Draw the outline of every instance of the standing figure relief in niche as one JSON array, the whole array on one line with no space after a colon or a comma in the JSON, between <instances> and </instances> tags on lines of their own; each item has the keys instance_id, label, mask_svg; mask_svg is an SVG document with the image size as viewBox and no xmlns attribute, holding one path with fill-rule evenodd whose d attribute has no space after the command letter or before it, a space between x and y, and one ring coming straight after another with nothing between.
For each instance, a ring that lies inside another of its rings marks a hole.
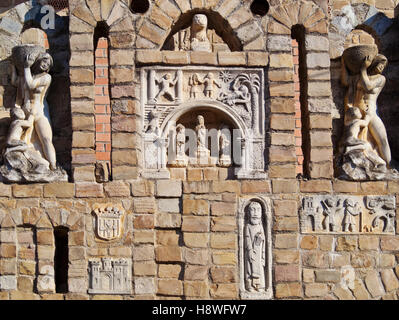
<instances>
[{"instance_id":1,"label":"standing figure relief in niche","mask_svg":"<svg viewBox=\"0 0 399 320\"><path fill-rule=\"evenodd\" d=\"M264 228L262 221L262 206L257 202L251 202L248 207L248 218L244 230L244 236L245 240L244 247L245 273L245 286L247 290L251 292L258 291L265 291L265 286L266 244L266 240Z\"/></svg>"},{"instance_id":2,"label":"standing figure relief in niche","mask_svg":"<svg viewBox=\"0 0 399 320\"><path fill-rule=\"evenodd\" d=\"M67 176L64 170L57 167L55 149L52 142L52 130L50 122L49 107L46 99L52 78L49 72L53 63L51 56L40 46L25 45L13 48L11 70L11 84L17 88L15 104L11 111L12 121L9 131L6 148L3 153L3 159L4 165L0 168L0 172L5 181L16 182L47 182L60 180L67 181Z\"/></svg>"},{"instance_id":3,"label":"standing figure relief in niche","mask_svg":"<svg viewBox=\"0 0 399 320\"><path fill-rule=\"evenodd\" d=\"M386 57L378 53L376 46L366 45L361 45L347 48L342 56L341 82L347 89L345 99L345 131L341 141L340 152L341 156L338 167L342 167L341 177L353 180L378 180L397 177L397 171L389 169L391 164L391 154L386 129L377 112L377 100L386 83L386 79L382 74L388 62Z\"/></svg>"},{"instance_id":4,"label":"standing figure relief in niche","mask_svg":"<svg viewBox=\"0 0 399 320\"><path fill-rule=\"evenodd\" d=\"M185 128L182 124L178 124L176 127L176 153L175 166L179 167L183 167L187 165L187 161L185 151L185 145L186 141Z\"/></svg>"},{"instance_id":5,"label":"standing figure relief in niche","mask_svg":"<svg viewBox=\"0 0 399 320\"><path fill-rule=\"evenodd\" d=\"M200 79L199 75L196 73L195 73L191 75L189 79L190 93L190 98L194 99L198 98L202 90L200 84L201 86L204 82L204 81Z\"/></svg>"},{"instance_id":6,"label":"standing figure relief in niche","mask_svg":"<svg viewBox=\"0 0 399 320\"><path fill-rule=\"evenodd\" d=\"M200 115L196 118L198 123L195 129L197 136L197 153L198 157L209 156L210 152L207 147L206 144L207 134L207 130L205 126L204 117Z\"/></svg>"},{"instance_id":7,"label":"standing figure relief in niche","mask_svg":"<svg viewBox=\"0 0 399 320\"><path fill-rule=\"evenodd\" d=\"M215 87L221 88L221 86L217 80L216 81L215 77L213 73L208 73L204 79L203 82L205 86L204 93L206 98L215 98L215 90L217 90Z\"/></svg>"},{"instance_id":8,"label":"standing figure relief in niche","mask_svg":"<svg viewBox=\"0 0 399 320\"><path fill-rule=\"evenodd\" d=\"M344 230L342 231L346 232L353 231L351 232L358 231L356 228L356 222L354 218L356 216L360 215L361 213L361 208L358 203L357 201L355 204L353 200L349 198L344 201L345 210L344 211L344 221L343 219Z\"/></svg>"},{"instance_id":9,"label":"standing figure relief in niche","mask_svg":"<svg viewBox=\"0 0 399 320\"><path fill-rule=\"evenodd\" d=\"M172 80L172 76L168 73L167 73L159 79L155 78L155 82L159 87L159 91L153 100L158 101L160 97L164 96L166 98L171 101L175 100L174 86L176 85L178 78L176 73L174 80Z\"/></svg>"}]
</instances>

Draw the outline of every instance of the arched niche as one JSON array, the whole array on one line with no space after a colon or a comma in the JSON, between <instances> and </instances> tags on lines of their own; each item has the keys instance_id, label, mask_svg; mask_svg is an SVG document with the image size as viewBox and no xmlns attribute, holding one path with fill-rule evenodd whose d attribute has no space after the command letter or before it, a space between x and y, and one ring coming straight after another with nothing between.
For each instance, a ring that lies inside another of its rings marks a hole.
<instances>
[{"instance_id":1,"label":"arched niche","mask_svg":"<svg viewBox=\"0 0 399 320\"><path fill-rule=\"evenodd\" d=\"M242 51L242 46L241 42L234 32L227 19L223 18L218 12L207 9L199 8L187 12L182 14L178 20L173 26L167 38L162 46L162 50L179 50L174 47L174 41L173 37L179 32L190 28L193 18L195 14L203 14L207 16L208 22L208 32L213 30L218 37L227 45L230 51ZM213 51L218 51L214 49Z\"/></svg>"},{"instance_id":2,"label":"arched niche","mask_svg":"<svg viewBox=\"0 0 399 320\"><path fill-rule=\"evenodd\" d=\"M233 109L218 102L202 101L196 101L181 105L177 110L166 117L161 126L162 138L168 146L166 151L169 167L181 166L185 167L196 166L222 167L237 168L246 167L247 158L245 153L248 133L245 125L242 120ZM206 154L204 159L200 159L201 156L197 154L200 148L198 144L199 134L196 129L198 122L198 117L203 117L206 130L205 143L206 148L205 153L209 152L209 156ZM183 126L185 133L185 156L186 160L183 164L176 165L176 159L179 158L177 148L177 127ZM226 144L223 144L222 139L227 139ZM222 157L224 159L228 158L227 162L223 162Z\"/></svg>"},{"instance_id":3,"label":"arched niche","mask_svg":"<svg viewBox=\"0 0 399 320\"><path fill-rule=\"evenodd\" d=\"M239 198L238 217L239 242L240 292L241 299L271 299L273 294L272 283L272 249L271 226L271 208L269 199L261 196L246 198ZM254 245L247 243L250 241L260 243L256 253L259 258L251 262L249 258L249 249ZM250 207L255 203L255 209L261 210L257 226L251 219ZM253 280L255 272L259 276L260 284L258 289L253 284L257 283ZM257 233L261 235L258 240L254 239ZM259 264L256 266L251 264Z\"/></svg>"}]
</instances>

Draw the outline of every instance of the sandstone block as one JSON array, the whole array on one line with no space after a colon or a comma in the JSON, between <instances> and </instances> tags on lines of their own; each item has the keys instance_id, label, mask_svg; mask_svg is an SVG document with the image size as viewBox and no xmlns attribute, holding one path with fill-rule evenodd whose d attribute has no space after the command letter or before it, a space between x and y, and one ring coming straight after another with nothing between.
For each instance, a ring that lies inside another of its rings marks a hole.
<instances>
[{"instance_id":1,"label":"sandstone block","mask_svg":"<svg viewBox=\"0 0 399 320\"><path fill-rule=\"evenodd\" d=\"M300 275L299 266L297 265L276 265L274 271L275 277L275 281L278 282L287 282L300 281Z\"/></svg>"},{"instance_id":2,"label":"sandstone block","mask_svg":"<svg viewBox=\"0 0 399 320\"><path fill-rule=\"evenodd\" d=\"M182 252L180 247L176 246L158 246L155 250L156 261L159 262L181 262L182 260Z\"/></svg>"},{"instance_id":3,"label":"sandstone block","mask_svg":"<svg viewBox=\"0 0 399 320\"><path fill-rule=\"evenodd\" d=\"M209 232L209 219L208 217L196 216L183 216L182 231L189 232Z\"/></svg>"},{"instance_id":4,"label":"sandstone block","mask_svg":"<svg viewBox=\"0 0 399 320\"><path fill-rule=\"evenodd\" d=\"M175 296L183 295L183 288L182 281L178 280L158 280L158 289L157 293L159 294Z\"/></svg>"},{"instance_id":5,"label":"sandstone block","mask_svg":"<svg viewBox=\"0 0 399 320\"><path fill-rule=\"evenodd\" d=\"M189 264L194 265L199 265L204 266L208 264L208 250L204 249L195 249L185 248L184 253L184 261Z\"/></svg>"},{"instance_id":6,"label":"sandstone block","mask_svg":"<svg viewBox=\"0 0 399 320\"><path fill-rule=\"evenodd\" d=\"M193 233L185 232L183 237L185 245L190 248L205 248L207 247L209 242L208 238L209 238L208 234L204 233Z\"/></svg>"},{"instance_id":7,"label":"sandstone block","mask_svg":"<svg viewBox=\"0 0 399 320\"><path fill-rule=\"evenodd\" d=\"M184 280L203 280L207 278L208 276L208 267L206 266L186 265L184 272Z\"/></svg>"},{"instance_id":8,"label":"sandstone block","mask_svg":"<svg viewBox=\"0 0 399 320\"><path fill-rule=\"evenodd\" d=\"M221 202L215 202L211 204L211 214L214 216L235 215L236 209L236 205L235 203Z\"/></svg>"},{"instance_id":9,"label":"sandstone block","mask_svg":"<svg viewBox=\"0 0 399 320\"><path fill-rule=\"evenodd\" d=\"M302 297L302 288L300 283L292 282L294 283L280 283L276 284L276 289L275 294L276 298L280 299L283 298L298 297Z\"/></svg>"},{"instance_id":10,"label":"sandstone block","mask_svg":"<svg viewBox=\"0 0 399 320\"><path fill-rule=\"evenodd\" d=\"M181 181L162 180L158 180L156 184L156 196L163 197L180 197L182 194L182 185Z\"/></svg>"}]
</instances>

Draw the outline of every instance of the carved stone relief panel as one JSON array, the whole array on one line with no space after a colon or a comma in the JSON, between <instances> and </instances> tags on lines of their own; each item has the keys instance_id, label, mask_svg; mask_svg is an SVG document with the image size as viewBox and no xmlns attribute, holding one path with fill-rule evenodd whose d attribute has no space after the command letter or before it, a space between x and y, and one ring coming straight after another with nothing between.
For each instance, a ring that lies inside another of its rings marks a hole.
<instances>
[{"instance_id":1,"label":"carved stone relief panel","mask_svg":"<svg viewBox=\"0 0 399 320\"><path fill-rule=\"evenodd\" d=\"M235 165L237 178L247 178L262 179L266 177L264 152L265 146L265 124L266 118L264 92L264 69L201 67L171 67L153 66L141 68L141 97L143 120L142 126L144 131L143 159L144 177L168 178L168 166L183 167L192 165L229 167ZM189 154L190 131L195 135L194 152ZM216 144L216 148L208 144L208 140Z\"/></svg>"},{"instance_id":2,"label":"carved stone relief panel","mask_svg":"<svg viewBox=\"0 0 399 320\"><path fill-rule=\"evenodd\" d=\"M319 195L321 196L305 197L302 200L302 206L300 212L301 233L320 233L369 234L395 234L395 225L396 205L394 196L341 196Z\"/></svg>"},{"instance_id":3,"label":"carved stone relief panel","mask_svg":"<svg viewBox=\"0 0 399 320\"><path fill-rule=\"evenodd\" d=\"M131 294L131 260L121 258L119 259L103 258L100 260L89 260L89 288L88 293L93 294Z\"/></svg>"},{"instance_id":4,"label":"carved stone relief panel","mask_svg":"<svg viewBox=\"0 0 399 320\"><path fill-rule=\"evenodd\" d=\"M123 224L125 213L125 211L122 206L118 205L108 204L95 204L93 211L96 217L96 221L95 225L96 233L97 237L103 240L113 240L121 237L123 228Z\"/></svg>"},{"instance_id":5,"label":"carved stone relief panel","mask_svg":"<svg viewBox=\"0 0 399 320\"><path fill-rule=\"evenodd\" d=\"M272 259L271 228L271 215L269 199L262 197L239 199L238 226L239 224L239 253L240 275L240 297L243 299L272 299L272 277L271 273Z\"/></svg>"}]
</instances>

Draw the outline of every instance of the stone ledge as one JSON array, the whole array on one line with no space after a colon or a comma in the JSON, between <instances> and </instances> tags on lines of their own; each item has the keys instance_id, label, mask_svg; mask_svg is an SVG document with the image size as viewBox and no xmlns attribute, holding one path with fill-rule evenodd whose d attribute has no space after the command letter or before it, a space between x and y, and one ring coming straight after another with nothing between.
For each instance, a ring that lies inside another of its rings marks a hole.
<instances>
[{"instance_id":1,"label":"stone ledge","mask_svg":"<svg viewBox=\"0 0 399 320\"><path fill-rule=\"evenodd\" d=\"M197 51L191 52L169 51L147 50L137 50L135 56L135 63L138 65L150 65L154 64L173 65L206 65L223 66L264 67L269 64L269 54L262 51L217 52L203 52Z\"/></svg>"}]
</instances>

